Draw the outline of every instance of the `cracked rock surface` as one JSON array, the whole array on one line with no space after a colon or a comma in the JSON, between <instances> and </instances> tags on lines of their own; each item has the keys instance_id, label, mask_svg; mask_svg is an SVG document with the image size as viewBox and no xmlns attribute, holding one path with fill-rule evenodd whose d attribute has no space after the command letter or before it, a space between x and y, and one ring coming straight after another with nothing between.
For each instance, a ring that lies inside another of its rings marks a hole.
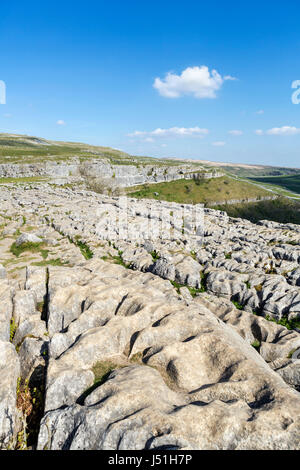
<instances>
[{"instance_id":1,"label":"cracked rock surface","mask_svg":"<svg viewBox=\"0 0 300 470\"><path fill-rule=\"evenodd\" d=\"M29 400L27 420L30 448L59 450L78 449L300 449L300 364L295 355L300 346L300 337L299 226L262 221L258 224L230 218L223 212L205 209L203 227L193 226L193 206L186 206L182 220L182 206L166 202L129 200L125 208L118 199L101 196L91 192L52 187L46 184L36 187L0 187L0 264L0 448L13 448L20 439L25 407L20 406L20 383L24 385L22 397ZM154 231L159 224L157 236L150 238L146 228L149 223ZM134 239L126 230L126 223L136 235ZM172 229L166 233L167 213Z\"/></svg>"}]
</instances>

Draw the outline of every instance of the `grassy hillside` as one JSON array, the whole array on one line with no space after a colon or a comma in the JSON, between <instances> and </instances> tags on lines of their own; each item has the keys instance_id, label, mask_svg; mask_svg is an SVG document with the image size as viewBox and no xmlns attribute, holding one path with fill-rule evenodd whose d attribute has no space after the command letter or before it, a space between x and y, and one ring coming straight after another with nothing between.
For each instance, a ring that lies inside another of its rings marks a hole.
<instances>
[{"instance_id":1,"label":"grassy hillside","mask_svg":"<svg viewBox=\"0 0 300 470\"><path fill-rule=\"evenodd\" d=\"M130 164L139 165L179 165L180 161L167 160L148 157L131 156L125 152L107 147L101 146L94 146L82 143L52 141L40 138L23 135L7 134L0 134L0 163L43 163L46 161L55 161L59 162L66 161L77 156L82 161L89 159L104 159L108 160L113 164L121 164L126 165ZM200 167L199 163L194 166Z\"/></svg>"},{"instance_id":2,"label":"grassy hillside","mask_svg":"<svg viewBox=\"0 0 300 470\"><path fill-rule=\"evenodd\" d=\"M289 223L300 224L300 202L294 201L284 198L277 198L279 199L268 201L262 201L255 203L251 203L232 205L228 205L216 206L215 209L224 210L230 217L243 218L255 223L261 220L270 220L282 223Z\"/></svg>"},{"instance_id":3,"label":"grassy hillside","mask_svg":"<svg viewBox=\"0 0 300 470\"><path fill-rule=\"evenodd\" d=\"M126 158L130 156L119 151L104 147L94 147L79 143L57 142L47 140L34 137L14 135L4 134L0 134L0 163L37 163L54 160L55 161L63 161L76 156L82 159L95 157L118 158L122 157Z\"/></svg>"},{"instance_id":4,"label":"grassy hillside","mask_svg":"<svg viewBox=\"0 0 300 470\"><path fill-rule=\"evenodd\" d=\"M140 198L146 198L192 204L193 203L202 203L208 205L217 201L224 201L234 199L238 199L257 198L265 196L270 196L271 193L250 183L239 181L225 176L218 178L214 178L207 180L193 181L195 180L179 180L154 184L142 185L130 190L130 196Z\"/></svg>"},{"instance_id":5,"label":"grassy hillside","mask_svg":"<svg viewBox=\"0 0 300 470\"><path fill-rule=\"evenodd\" d=\"M296 192L294 193L300 194L300 172L299 174L288 176L287 175L283 176L264 177L248 178L250 179L257 182L262 184L271 185L270 187L274 187L274 186L283 188L289 191Z\"/></svg>"}]
</instances>

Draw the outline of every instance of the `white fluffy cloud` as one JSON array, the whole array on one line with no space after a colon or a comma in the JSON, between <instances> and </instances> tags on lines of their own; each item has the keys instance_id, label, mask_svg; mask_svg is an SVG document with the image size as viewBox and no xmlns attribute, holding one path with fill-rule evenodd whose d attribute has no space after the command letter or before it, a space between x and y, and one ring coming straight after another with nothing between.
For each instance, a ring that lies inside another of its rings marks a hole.
<instances>
[{"instance_id":1,"label":"white fluffy cloud","mask_svg":"<svg viewBox=\"0 0 300 470\"><path fill-rule=\"evenodd\" d=\"M154 138L160 138L183 137L190 137L192 136L203 137L209 133L208 129L205 129L197 127L190 128L178 127L174 127L166 129L158 128L152 131L147 132L145 131L136 131L127 135L130 137L141 138L149 142L151 138L153 142Z\"/></svg>"},{"instance_id":2,"label":"white fluffy cloud","mask_svg":"<svg viewBox=\"0 0 300 470\"><path fill-rule=\"evenodd\" d=\"M243 132L239 130L232 130L228 132L230 135L234 136L238 136L243 135Z\"/></svg>"},{"instance_id":3,"label":"white fluffy cloud","mask_svg":"<svg viewBox=\"0 0 300 470\"><path fill-rule=\"evenodd\" d=\"M289 135L293 135L300 134L300 129L295 127L285 126L278 128L273 128L267 131L266 133L269 135L284 135L282 136Z\"/></svg>"},{"instance_id":4,"label":"white fluffy cloud","mask_svg":"<svg viewBox=\"0 0 300 470\"><path fill-rule=\"evenodd\" d=\"M273 128L266 131L265 132L261 130L257 130L254 132L258 135L262 135L266 134L267 135L286 136L290 136L300 134L300 128L297 128L293 126L283 126L281 127Z\"/></svg>"},{"instance_id":5,"label":"white fluffy cloud","mask_svg":"<svg viewBox=\"0 0 300 470\"><path fill-rule=\"evenodd\" d=\"M226 80L237 80L233 77L228 75L229 76L222 77L215 69L210 72L207 66L204 65L200 67L197 66L189 67L182 71L181 75L176 75L175 73L169 72L164 79L158 78L155 79L153 86L163 96L169 98L177 98L184 95L191 95L198 99L209 98L216 98L216 93L221 87Z\"/></svg>"},{"instance_id":6,"label":"white fluffy cloud","mask_svg":"<svg viewBox=\"0 0 300 470\"><path fill-rule=\"evenodd\" d=\"M61 126L66 125L65 121L63 120L58 120L56 123L56 124Z\"/></svg>"}]
</instances>

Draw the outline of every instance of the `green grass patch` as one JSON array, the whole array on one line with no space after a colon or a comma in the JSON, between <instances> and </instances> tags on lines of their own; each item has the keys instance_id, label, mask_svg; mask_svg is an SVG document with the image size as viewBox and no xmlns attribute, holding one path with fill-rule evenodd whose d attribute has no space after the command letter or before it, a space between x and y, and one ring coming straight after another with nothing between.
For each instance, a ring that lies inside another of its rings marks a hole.
<instances>
[{"instance_id":1,"label":"green grass patch","mask_svg":"<svg viewBox=\"0 0 300 470\"><path fill-rule=\"evenodd\" d=\"M156 261L160 259L160 256L156 250L155 250L150 253L152 257L153 261Z\"/></svg>"},{"instance_id":2,"label":"green grass patch","mask_svg":"<svg viewBox=\"0 0 300 470\"><path fill-rule=\"evenodd\" d=\"M299 348L295 348L293 349L288 353L287 358L287 359L291 359L293 355L298 349Z\"/></svg>"},{"instance_id":3,"label":"green grass patch","mask_svg":"<svg viewBox=\"0 0 300 470\"><path fill-rule=\"evenodd\" d=\"M17 323L16 325L15 321L13 317L10 322L10 342L12 342L14 338L17 328Z\"/></svg>"},{"instance_id":4,"label":"green grass patch","mask_svg":"<svg viewBox=\"0 0 300 470\"><path fill-rule=\"evenodd\" d=\"M299 319L295 319L289 320L286 318L282 318L279 320L274 319L276 318L272 318L269 316L265 316L266 320L273 322L277 324L285 327L289 330L293 330L296 328L300 328L300 321Z\"/></svg>"},{"instance_id":5,"label":"green grass patch","mask_svg":"<svg viewBox=\"0 0 300 470\"><path fill-rule=\"evenodd\" d=\"M88 245L81 241L77 241L76 244L79 248L82 254L85 258L86 259L91 259L93 257L93 253L91 249L90 249Z\"/></svg>"},{"instance_id":6,"label":"green grass patch","mask_svg":"<svg viewBox=\"0 0 300 470\"><path fill-rule=\"evenodd\" d=\"M130 362L133 363L142 363L143 356L143 352L140 352L136 353L130 357Z\"/></svg>"},{"instance_id":7,"label":"green grass patch","mask_svg":"<svg viewBox=\"0 0 300 470\"><path fill-rule=\"evenodd\" d=\"M14 242L11 246L9 251L17 257L19 257L22 253L27 252L37 253L41 253L44 243L42 242L38 243L28 242L22 244L18 246L17 247L16 242Z\"/></svg>"},{"instance_id":8,"label":"green grass patch","mask_svg":"<svg viewBox=\"0 0 300 470\"><path fill-rule=\"evenodd\" d=\"M258 351L259 351L261 344L259 340L255 340L255 341L251 343L251 346L257 350Z\"/></svg>"},{"instance_id":9,"label":"green grass patch","mask_svg":"<svg viewBox=\"0 0 300 470\"><path fill-rule=\"evenodd\" d=\"M180 293L180 289L184 287L186 287L189 291L192 297L196 297L198 294L206 292L207 289L206 282L208 274L204 274L203 272L200 273L201 277L201 287L199 288L191 287L187 285L179 284L178 282L174 281L170 281L170 282L176 290L179 295Z\"/></svg>"},{"instance_id":10,"label":"green grass patch","mask_svg":"<svg viewBox=\"0 0 300 470\"><path fill-rule=\"evenodd\" d=\"M50 251L46 249L41 249L40 251L41 255L45 261L46 258L47 259L49 252Z\"/></svg>"},{"instance_id":11,"label":"green grass patch","mask_svg":"<svg viewBox=\"0 0 300 470\"><path fill-rule=\"evenodd\" d=\"M37 307L36 307L39 312L42 313L44 309L45 303L44 299L43 301L37 303Z\"/></svg>"},{"instance_id":12,"label":"green grass patch","mask_svg":"<svg viewBox=\"0 0 300 470\"><path fill-rule=\"evenodd\" d=\"M120 249L117 256L113 256L112 259L113 259L115 264L118 264L126 268L127 269L131 269L131 263L125 263L122 256L123 253Z\"/></svg>"},{"instance_id":13,"label":"green grass patch","mask_svg":"<svg viewBox=\"0 0 300 470\"><path fill-rule=\"evenodd\" d=\"M85 259L91 259L94 255L93 251L90 248L86 243L81 240L80 239L78 235L76 235L73 240L69 235L68 238L69 242L75 244L80 250Z\"/></svg>"},{"instance_id":14,"label":"green grass patch","mask_svg":"<svg viewBox=\"0 0 300 470\"><path fill-rule=\"evenodd\" d=\"M97 386L102 385L107 379L112 371L119 368L124 367L126 366L124 366L108 360L109 361L98 361L92 368L92 370L95 376L95 384L97 384Z\"/></svg>"},{"instance_id":15,"label":"green grass patch","mask_svg":"<svg viewBox=\"0 0 300 470\"><path fill-rule=\"evenodd\" d=\"M188 286L180 284L175 281L170 281L170 282L172 285L176 290L179 295L180 293L180 288L186 287Z\"/></svg>"},{"instance_id":16,"label":"green grass patch","mask_svg":"<svg viewBox=\"0 0 300 470\"><path fill-rule=\"evenodd\" d=\"M243 310L243 306L239 303L236 301L232 300L233 305L239 310Z\"/></svg>"},{"instance_id":17,"label":"green grass patch","mask_svg":"<svg viewBox=\"0 0 300 470\"><path fill-rule=\"evenodd\" d=\"M138 198L147 198L172 202L191 204L203 203L208 206L212 203L234 199L243 200L249 198L257 198L265 196L270 196L271 193L248 182L240 181L225 176L201 181L189 180L184 179L175 181L144 185L136 187L134 191L130 190L130 196Z\"/></svg>"},{"instance_id":18,"label":"green grass patch","mask_svg":"<svg viewBox=\"0 0 300 470\"><path fill-rule=\"evenodd\" d=\"M91 394L94 390L106 382L109 376L112 371L121 368L126 367L126 365L116 363L108 360L106 361L97 361L92 368L95 377L94 384L85 391L79 398L76 402L82 405L86 397Z\"/></svg>"}]
</instances>

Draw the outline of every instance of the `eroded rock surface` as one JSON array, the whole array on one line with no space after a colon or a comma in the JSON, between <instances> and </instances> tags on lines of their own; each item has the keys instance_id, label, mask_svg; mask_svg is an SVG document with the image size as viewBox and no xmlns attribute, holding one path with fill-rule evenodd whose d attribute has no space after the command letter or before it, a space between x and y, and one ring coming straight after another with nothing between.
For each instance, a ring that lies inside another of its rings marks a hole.
<instances>
[{"instance_id":1,"label":"eroded rock surface","mask_svg":"<svg viewBox=\"0 0 300 470\"><path fill-rule=\"evenodd\" d=\"M14 446L20 427L20 409L16 408L18 383L28 384L32 402L38 403L37 438L30 446L40 449L300 449L300 363L296 356L300 345L299 226L262 221L256 225L241 219L232 219L222 212L205 209L203 224L193 224L194 206L185 206L182 219L182 206L166 202L140 201L130 199L126 202L88 192L42 185L33 187L0 188L2 238L0 242L0 444L3 449Z\"/></svg>"},{"instance_id":2,"label":"eroded rock surface","mask_svg":"<svg viewBox=\"0 0 300 470\"><path fill-rule=\"evenodd\" d=\"M57 288L57 296L66 298L75 313L50 339L46 391L45 415L41 424L38 448L69 449L137 449L162 447L185 449L222 449L268 448L288 449L299 445L299 425L300 395L283 381L251 345L249 341L242 339L241 330L236 331L218 318L210 308L209 301L187 303L176 296L169 283L159 280L150 274L132 273L124 268L101 262L86 263L85 270L93 269L93 277L80 289L81 295L70 286ZM107 381L83 398L95 380L93 365L112 360L116 365L116 370L110 374ZM50 317L64 317L64 311L58 307L50 312ZM272 357L282 357L288 349L276 353L276 343ZM296 332L288 347L294 346L299 339ZM81 313L75 308L83 303L84 307ZM86 279L86 273L83 269L81 279ZM261 318L268 330L269 322ZM274 328L285 329L274 324Z\"/></svg>"}]
</instances>

